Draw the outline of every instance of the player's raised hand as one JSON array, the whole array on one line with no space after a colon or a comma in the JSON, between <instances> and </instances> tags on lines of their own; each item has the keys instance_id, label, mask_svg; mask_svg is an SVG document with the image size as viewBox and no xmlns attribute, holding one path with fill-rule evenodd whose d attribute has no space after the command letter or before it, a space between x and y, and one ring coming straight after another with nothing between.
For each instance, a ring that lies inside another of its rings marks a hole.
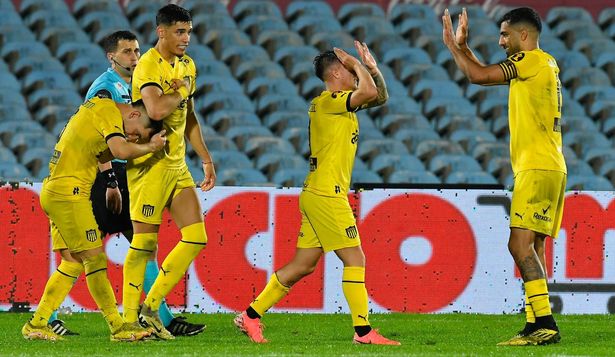
<instances>
[{"instance_id":1,"label":"player's raised hand","mask_svg":"<svg viewBox=\"0 0 615 357\"><path fill-rule=\"evenodd\" d=\"M451 18L448 9L445 9L444 13L442 17L443 29L443 41L448 48L452 48L453 46L457 46L455 35L453 32L453 27Z\"/></svg>"},{"instance_id":2,"label":"player's raised hand","mask_svg":"<svg viewBox=\"0 0 615 357\"><path fill-rule=\"evenodd\" d=\"M157 151L163 148L166 144L167 139L165 135L166 134L166 130L164 129L154 135L150 140L149 144L151 147L153 152Z\"/></svg>"},{"instance_id":3,"label":"player's raised hand","mask_svg":"<svg viewBox=\"0 0 615 357\"><path fill-rule=\"evenodd\" d=\"M367 67L370 72L377 69L377 63L365 42L361 42L356 40L354 42L355 47L360 58L362 63Z\"/></svg>"},{"instance_id":4,"label":"player's raised hand","mask_svg":"<svg viewBox=\"0 0 615 357\"><path fill-rule=\"evenodd\" d=\"M212 162L206 162L208 163L203 162L203 168L205 176L203 181L201 182L200 187L202 191L207 191L211 190L214 186L216 181L216 175L214 166Z\"/></svg>"},{"instance_id":5,"label":"player's raised hand","mask_svg":"<svg viewBox=\"0 0 615 357\"><path fill-rule=\"evenodd\" d=\"M358 59L349 54L345 51L342 49L335 47L334 52L342 64L349 70L354 71L354 69L357 65L361 65L361 64Z\"/></svg>"},{"instance_id":6,"label":"player's raised hand","mask_svg":"<svg viewBox=\"0 0 615 357\"><path fill-rule=\"evenodd\" d=\"M455 35L455 39L458 46L467 46L468 32L468 18L466 8L464 7L461 14L459 14L459 18L457 27Z\"/></svg>"}]
</instances>

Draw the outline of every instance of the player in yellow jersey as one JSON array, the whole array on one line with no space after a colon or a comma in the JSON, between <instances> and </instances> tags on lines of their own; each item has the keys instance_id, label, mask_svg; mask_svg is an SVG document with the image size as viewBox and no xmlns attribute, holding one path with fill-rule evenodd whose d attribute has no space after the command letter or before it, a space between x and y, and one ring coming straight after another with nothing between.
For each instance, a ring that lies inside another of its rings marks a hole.
<instances>
[{"instance_id":1,"label":"player in yellow jersey","mask_svg":"<svg viewBox=\"0 0 615 357\"><path fill-rule=\"evenodd\" d=\"M365 258L355 220L347 197L359 135L358 119L355 113L359 110L384 104L388 98L385 82L375 60L364 43L354 42L361 61L338 48L322 53L315 58L314 63L316 75L325 83L326 89L312 101L309 109L310 167L299 202L302 218L295 256L292 260L272 275L267 285L247 309L235 317L234 324L255 343L266 343L260 321L263 314L285 296L296 282L313 272L324 253L334 251L343 263L342 288L350 309L355 332L353 342L363 344L399 345L399 342L387 339L371 328L368 318L368 297L365 285Z\"/></svg>"},{"instance_id":2,"label":"player in yellow jersey","mask_svg":"<svg viewBox=\"0 0 615 357\"><path fill-rule=\"evenodd\" d=\"M163 339L172 339L173 335L165 328L159 317L159 306L164 298L184 275L190 264L208 242L203 221L203 215L196 191L194 181L185 162L186 137L202 161L205 177L200 186L203 191L208 191L214 186L216 177L212 159L205 144L194 109L193 95L195 90L196 67L193 61L186 53L192 30L192 20L188 11L176 5L170 4L159 9L156 17L158 41L155 46L141 57L132 77L132 91L133 101L142 99L149 115L153 120L161 121L168 137L167 145L164 150L147 157L129 162L127 168L128 185L130 194L130 210L134 234L124 265L123 301L124 315L127 322L134 322L138 319L145 325L154 329L157 337ZM162 212L167 207L181 232L182 238L161 264L159 274L141 306L140 300L143 289L144 273L148 257L157 247L159 226L162 220Z\"/></svg>"},{"instance_id":3,"label":"player in yellow jersey","mask_svg":"<svg viewBox=\"0 0 615 357\"><path fill-rule=\"evenodd\" d=\"M96 176L99 162L105 162L114 157L122 159L136 158L162 149L167 141L163 131L155 135L148 141L153 129L147 129L149 121L143 104L128 105L115 103L110 99L93 98L81 105L77 113L71 118L59 137L49 164L50 173L43 183L40 196L41 206L59 233L53 236L53 250L61 253L62 261L47 283L38 307L32 318L22 327L22 335L27 339L61 340L60 336L51 330L47 323L52 312L57 309L71 289L74 282L81 273L85 272L88 289L101 311L111 331L111 339L115 341L132 341L141 339L151 334L136 324L125 323L118 312L115 297L106 273L107 259L102 247L102 237L92 211L90 192Z\"/></svg>"},{"instance_id":4,"label":"player in yellow jersey","mask_svg":"<svg viewBox=\"0 0 615 357\"><path fill-rule=\"evenodd\" d=\"M485 85L504 84L510 86L509 107L510 151L514 180L508 247L521 274L524 282L526 307L526 324L524 329L510 339L498 344L512 346L557 343L560 339L559 330L551 312L546 280L545 241L547 236L555 238L559 231L562 217L567 173L562 148L562 140L560 123L562 102L561 85L558 77L559 69L554 58L539 48L539 35L542 28L540 17L533 9L525 7L512 10L499 19L500 32L499 44L506 52L508 58L500 64L485 65L478 60L467 45L468 29L467 12L463 9L456 32L454 33L451 19L447 9L443 17L443 39L459 68L472 83Z\"/></svg>"}]
</instances>

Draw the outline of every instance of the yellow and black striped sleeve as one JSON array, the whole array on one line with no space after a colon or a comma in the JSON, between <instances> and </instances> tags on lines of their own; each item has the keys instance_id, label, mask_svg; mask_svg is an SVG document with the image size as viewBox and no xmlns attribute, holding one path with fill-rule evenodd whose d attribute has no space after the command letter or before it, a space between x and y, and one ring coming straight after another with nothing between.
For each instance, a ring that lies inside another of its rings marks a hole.
<instances>
[{"instance_id":1,"label":"yellow and black striped sleeve","mask_svg":"<svg viewBox=\"0 0 615 357\"><path fill-rule=\"evenodd\" d=\"M517 69L515 65L510 59L506 59L506 60L500 63L499 64L499 65L503 72L506 81L509 81L513 79L518 77L518 73Z\"/></svg>"}]
</instances>

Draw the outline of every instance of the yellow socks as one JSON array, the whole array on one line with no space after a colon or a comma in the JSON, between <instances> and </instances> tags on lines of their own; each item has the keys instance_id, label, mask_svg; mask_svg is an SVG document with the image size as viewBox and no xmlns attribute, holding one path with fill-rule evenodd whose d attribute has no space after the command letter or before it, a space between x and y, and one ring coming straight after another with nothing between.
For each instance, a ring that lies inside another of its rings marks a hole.
<instances>
[{"instance_id":1,"label":"yellow socks","mask_svg":"<svg viewBox=\"0 0 615 357\"><path fill-rule=\"evenodd\" d=\"M35 326L46 326L53 311L57 310L72 288L75 281L83 271L83 265L80 263L62 260L56 271L52 275L46 284L44 292L37 309L30 323Z\"/></svg>"},{"instance_id":2,"label":"yellow socks","mask_svg":"<svg viewBox=\"0 0 615 357\"><path fill-rule=\"evenodd\" d=\"M344 267L343 272L342 284L343 292L350 308L352 318L353 326L366 326L370 325L368 319L368 297L365 285L365 267Z\"/></svg>"},{"instance_id":3,"label":"yellow socks","mask_svg":"<svg viewBox=\"0 0 615 357\"><path fill-rule=\"evenodd\" d=\"M143 288L144 277L147 263L150 256L156 250L157 244L157 233L138 233L133 235L132 241L124 262L123 275L123 296L122 301L125 321L130 323L138 321L138 314Z\"/></svg>"},{"instance_id":4,"label":"yellow socks","mask_svg":"<svg viewBox=\"0 0 615 357\"><path fill-rule=\"evenodd\" d=\"M526 293L528 300L531 305L534 314L536 318L545 316L552 315L549 299L547 288L547 283L545 278L526 282L524 284Z\"/></svg>"},{"instance_id":5,"label":"yellow socks","mask_svg":"<svg viewBox=\"0 0 615 357\"><path fill-rule=\"evenodd\" d=\"M118 311L115 297L107 275L107 257L103 252L98 255L84 259L83 262L86 275L87 287L108 324L111 331L114 332L121 327L124 322Z\"/></svg>"},{"instance_id":6,"label":"yellow socks","mask_svg":"<svg viewBox=\"0 0 615 357\"><path fill-rule=\"evenodd\" d=\"M199 222L182 228L181 230L182 239L168 255L161 266L157 279L148 294L144 303L152 310L157 311L163 299L175 286L184 275L192 261L205 246L207 242L207 237L203 222ZM143 278L143 271L140 276Z\"/></svg>"},{"instance_id":7,"label":"yellow socks","mask_svg":"<svg viewBox=\"0 0 615 357\"><path fill-rule=\"evenodd\" d=\"M290 288L283 285L279 282L276 272L271 277L268 283L262 292L258 296L250 305L260 316L263 316L266 311L287 295L290 290Z\"/></svg>"},{"instance_id":8,"label":"yellow socks","mask_svg":"<svg viewBox=\"0 0 615 357\"><path fill-rule=\"evenodd\" d=\"M536 317L533 310L532 306L529 301L528 295L526 290L525 295L525 308L526 318L526 322L531 323L535 323L536 321Z\"/></svg>"}]
</instances>

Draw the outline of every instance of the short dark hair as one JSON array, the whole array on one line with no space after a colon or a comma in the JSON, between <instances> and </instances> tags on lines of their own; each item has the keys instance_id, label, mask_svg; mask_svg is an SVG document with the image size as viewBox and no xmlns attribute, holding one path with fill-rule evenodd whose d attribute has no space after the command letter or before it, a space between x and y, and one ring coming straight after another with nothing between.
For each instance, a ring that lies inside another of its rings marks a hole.
<instances>
[{"instance_id":1,"label":"short dark hair","mask_svg":"<svg viewBox=\"0 0 615 357\"><path fill-rule=\"evenodd\" d=\"M512 10L503 15L498 22L498 27L504 22L509 22L510 25L514 25L520 23L526 23L532 25L540 33L542 29L542 25L540 17L537 12L533 9L528 7L520 7Z\"/></svg>"},{"instance_id":2,"label":"short dark hair","mask_svg":"<svg viewBox=\"0 0 615 357\"><path fill-rule=\"evenodd\" d=\"M152 129L152 135L153 135L159 132L163 129L163 121L161 120L153 120L150 118L148 127ZM139 99L139 100L131 102L131 107L146 111L146 108L144 103L142 99Z\"/></svg>"},{"instance_id":3,"label":"short dark hair","mask_svg":"<svg viewBox=\"0 0 615 357\"><path fill-rule=\"evenodd\" d=\"M122 31L117 31L110 34L104 37L100 42L103 49L105 53L114 52L116 51L120 40L125 40L132 41L137 39L136 35L130 31L124 30L120 30Z\"/></svg>"},{"instance_id":4,"label":"short dark hair","mask_svg":"<svg viewBox=\"0 0 615 357\"><path fill-rule=\"evenodd\" d=\"M316 76L324 82L324 76L326 71L332 64L336 63L340 63L340 62L333 50L329 50L321 53L314 58L313 62Z\"/></svg>"},{"instance_id":5,"label":"short dark hair","mask_svg":"<svg viewBox=\"0 0 615 357\"><path fill-rule=\"evenodd\" d=\"M177 5L173 4L169 4L159 9L156 18L156 25L159 26L160 25L171 26L177 22L191 22L192 20L191 15L189 11Z\"/></svg>"}]
</instances>

